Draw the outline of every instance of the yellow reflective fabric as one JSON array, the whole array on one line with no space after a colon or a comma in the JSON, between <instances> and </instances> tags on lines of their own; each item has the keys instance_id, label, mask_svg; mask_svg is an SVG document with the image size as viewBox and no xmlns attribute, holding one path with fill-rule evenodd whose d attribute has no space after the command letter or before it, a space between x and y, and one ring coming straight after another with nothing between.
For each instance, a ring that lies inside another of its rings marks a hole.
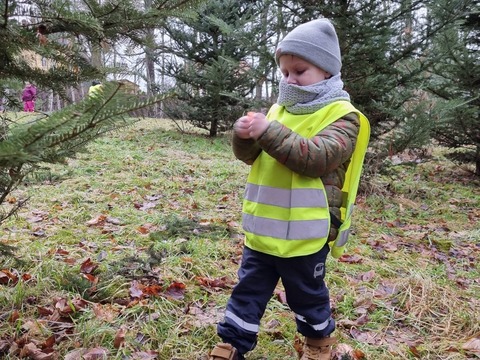
<instances>
[{"instance_id":1,"label":"yellow reflective fabric","mask_svg":"<svg viewBox=\"0 0 480 360\"><path fill-rule=\"evenodd\" d=\"M339 230L338 236L332 244L330 244L331 249L331 253L334 258L338 258L344 253L346 244L348 240L349 231L351 224L353 210L365 156L367 149L370 136L370 125L368 120L362 113L358 113L360 122L360 129L355 149L351 161L346 173L345 180L342 191L346 196L341 208L341 215L343 223Z\"/></svg>"},{"instance_id":2,"label":"yellow reflective fabric","mask_svg":"<svg viewBox=\"0 0 480 360\"><path fill-rule=\"evenodd\" d=\"M88 95L91 96L95 96L100 94L102 89L102 85L101 84L97 84L97 85L90 86L88 91Z\"/></svg>"},{"instance_id":3,"label":"yellow reflective fabric","mask_svg":"<svg viewBox=\"0 0 480 360\"><path fill-rule=\"evenodd\" d=\"M305 177L293 172L266 153L262 152L252 166L247 182L247 193L250 187L254 189L256 198L244 199L243 210L243 225L245 233L245 244L250 248L265 253L281 257L291 257L308 255L319 251L326 243L330 227L330 216L328 207L325 201L321 201L317 204L300 205L296 194L304 194L304 191L294 191L298 189L310 192L320 199L327 199L322 181L318 178ZM365 153L355 156L357 152L363 151L363 145L368 143L369 129L368 120L347 101L339 101L328 105L313 114L297 115L292 115L279 106L273 106L267 115L268 120L274 119L304 137L312 138L324 128L345 115L352 112L357 113L361 120L361 126L368 127L367 132L360 130L361 136L367 136L363 141L357 140L357 145L348 170L347 169L348 185L344 189L353 190L354 196L346 196L345 209L354 201ZM285 191L292 191L287 195L292 197L289 207L282 202L281 206L272 201L267 204L256 202L255 199L267 198L266 194L278 192L285 196ZM342 220L347 220L341 228L343 234L347 236L351 212L343 211ZM340 247L331 244L336 250L336 255ZM361 164L351 164L361 160Z\"/></svg>"}]
</instances>

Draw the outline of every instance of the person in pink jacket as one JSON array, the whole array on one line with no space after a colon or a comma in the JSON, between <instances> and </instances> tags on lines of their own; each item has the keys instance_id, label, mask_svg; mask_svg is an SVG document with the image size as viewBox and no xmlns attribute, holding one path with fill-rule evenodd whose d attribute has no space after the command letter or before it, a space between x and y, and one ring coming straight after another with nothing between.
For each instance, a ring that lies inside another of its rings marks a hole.
<instances>
[{"instance_id":1,"label":"person in pink jacket","mask_svg":"<svg viewBox=\"0 0 480 360\"><path fill-rule=\"evenodd\" d=\"M22 100L24 104L24 111L27 112L34 112L35 110L35 102L36 98L37 90L35 86L29 82L26 82L25 88L23 89L22 94Z\"/></svg>"}]
</instances>

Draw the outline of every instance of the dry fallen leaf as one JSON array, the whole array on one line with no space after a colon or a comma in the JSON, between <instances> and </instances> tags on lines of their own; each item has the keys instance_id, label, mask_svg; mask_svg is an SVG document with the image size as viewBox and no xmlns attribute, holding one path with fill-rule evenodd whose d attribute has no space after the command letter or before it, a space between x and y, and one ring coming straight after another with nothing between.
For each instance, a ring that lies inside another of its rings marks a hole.
<instances>
[{"instance_id":1,"label":"dry fallen leaf","mask_svg":"<svg viewBox=\"0 0 480 360\"><path fill-rule=\"evenodd\" d=\"M467 341L462 347L462 349L467 351L473 353L480 355L480 337L476 337Z\"/></svg>"},{"instance_id":2,"label":"dry fallen leaf","mask_svg":"<svg viewBox=\"0 0 480 360\"><path fill-rule=\"evenodd\" d=\"M89 226L101 225L106 222L107 216L103 214L102 214L86 222L86 225Z\"/></svg>"},{"instance_id":3,"label":"dry fallen leaf","mask_svg":"<svg viewBox=\"0 0 480 360\"><path fill-rule=\"evenodd\" d=\"M332 354L332 359L337 360L339 360L347 358L353 360L360 360L365 359L365 355L362 351L355 349L353 349L350 345L342 343L340 343L333 349Z\"/></svg>"},{"instance_id":4,"label":"dry fallen leaf","mask_svg":"<svg viewBox=\"0 0 480 360\"><path fill-rule=\"evenodd\" d=\"M22 349L20 353L20 357L28 357L29 359L38 360L48 360L53 359L54 354L52 353L45 353L34 344L32 343L27 343Z\"/></svg>"},{"instance_id":5,"label":"dry fallen leaf","mask_svg":"<svg viewBox=\"0 0 480 360\"><path fill-rule=\"evenodd\" d=\"M125 340L125 337L127 330L126 328L122 326L117 332L115 336L114 343L114 347L117 349L121 347Z\"/></svg>"},{"instance_id":6,"label":"dry fallen leaf","mask_svg":"<svg viewBox=\"0 0 480 360\"><path fill-rule=\"evenodd\" d=\"M94 349L90 349L82 356L82 360L107 360L108 358L108 352L106 349L102 348L92 348Z\"/></svg>"}]
</instances>

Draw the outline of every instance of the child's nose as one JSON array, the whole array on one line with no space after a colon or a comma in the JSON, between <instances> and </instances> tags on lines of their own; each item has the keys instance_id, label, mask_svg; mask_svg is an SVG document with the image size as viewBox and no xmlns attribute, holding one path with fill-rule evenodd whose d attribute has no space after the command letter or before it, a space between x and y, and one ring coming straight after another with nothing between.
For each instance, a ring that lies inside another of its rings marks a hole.
<instances>
[{"instance_id":1,"label":"child's nose","mask_svg":"<svg viewBox=\"0 0 480 360\"><path fill-rule=\"evenodd\" d=\"M296 78L293 76L288 76L287 81L288 84L296 84Z\"/></svg>"}]
</instances>

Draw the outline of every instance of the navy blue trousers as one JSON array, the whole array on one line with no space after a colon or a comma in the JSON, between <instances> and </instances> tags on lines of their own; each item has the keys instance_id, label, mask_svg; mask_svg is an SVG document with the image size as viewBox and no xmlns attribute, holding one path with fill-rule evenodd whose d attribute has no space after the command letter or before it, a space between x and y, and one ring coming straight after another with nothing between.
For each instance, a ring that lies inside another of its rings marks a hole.
<instances>
[{"instance_id":1,"label":"navy blue trousers","mask_svg":"<svg viewBox=\"0 0 480 360\"><path fill-rule=\"evenodd\" d=\"M285 290L288 305L295 314L298 332L307 337L320 338L329 336L335 330L335 323L331 316L329 292L324 282L326 258L329 252L328 244L318 252L312 255L290 258L280 258L255 251L246 247L244 248L241 266L238 272L239 281L234 288L227 304L225 317L224 321L218 324L217 331L222 340L235 346L240 353L244 354L255 347L261 318L280 278Z\"/></svg>"}]
</instances>

